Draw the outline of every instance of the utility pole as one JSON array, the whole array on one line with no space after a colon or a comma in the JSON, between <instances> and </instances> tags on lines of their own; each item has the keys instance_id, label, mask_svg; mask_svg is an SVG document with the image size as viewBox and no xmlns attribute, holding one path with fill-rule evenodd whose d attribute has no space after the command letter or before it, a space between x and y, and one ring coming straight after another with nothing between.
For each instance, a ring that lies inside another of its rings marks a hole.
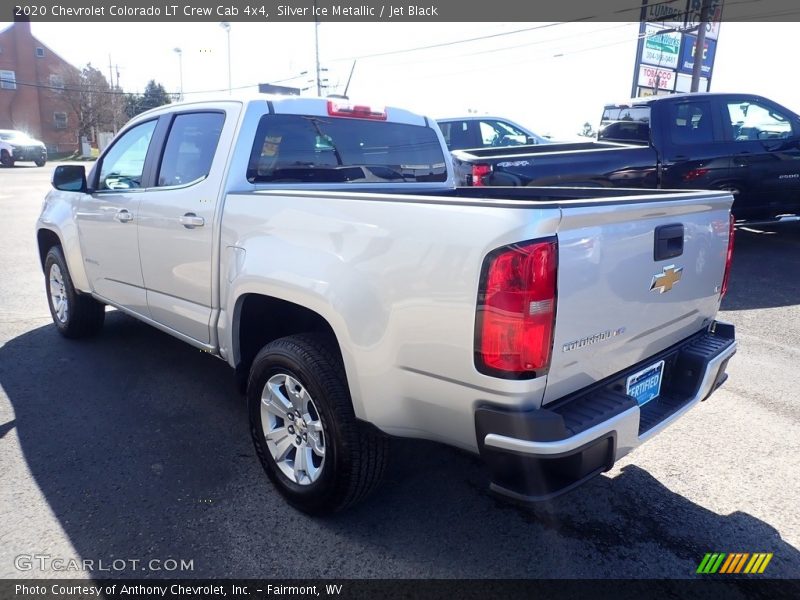
<instances>
[{"instance_id":1,"label":"utility pole","mask_svg":"<svg viewBox=\"0 0 800 600\"><path fill-rule=\"evenodd\" d=\"M115 135L117 131L117 108L118 104L117 100L116 89L114 83L111 55L109 53L109 83L111 94L110 98L112 121L112 130Z\"/></svg>"},{"instance_id":2,"label":"utility pole","mask_svg":"<svg viewBox=\"0 0 800 600\"><path fill-rule=\"evenodd\" d=\"M228 22L223 22L219 25L227 32L227 48L228 70L228 91L230 96L232 92L231 65L231 39L230 41L231 24Z\"/></svg>"},{"instance_id":3,"label":"utility pole","mask_svg":"<svg viewBox=\"0 0 800 600\"><path fill-rule=\"evenodd\" d=\"M316 80L317 96L322 96L321 86L320 71L319 48L319 38L318 34L319 22L317 15L317 2L314 0L315 28L315 54L316 76Z\"/></svg>"},{"instance_id":4,"label":"utility pole","mask_svg":"<svg viewBox=\"0 0 800 600\"><path fill-rule=\"evenodd\" d=\"M700 23L694 50L694 58L692 76L690 91L696 93L699 89L699 85L702 72L703 57L704 53L706 32L706 27L709 19L710 5L711 0L702 0L700 15Z\"/></svg>"},{"instance_id":5,"label":"utility pole","mask_svg":"<svg viewBox=\"0 0 800 600\"><path fill-rule=\"evenodd\" d=\"M183 91L183 83L182 60L182 49L179 47L177 47L172 50L178 55L179 65L179 74L180 88L179 101L183 101L184 94Z\"/></svg>"}]
</instances>

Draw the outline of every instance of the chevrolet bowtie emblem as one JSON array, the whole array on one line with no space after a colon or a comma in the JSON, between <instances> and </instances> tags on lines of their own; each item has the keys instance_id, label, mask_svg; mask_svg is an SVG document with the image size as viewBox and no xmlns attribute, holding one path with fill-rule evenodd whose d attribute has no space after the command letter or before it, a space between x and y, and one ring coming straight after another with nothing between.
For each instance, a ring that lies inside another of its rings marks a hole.
<instances>
[{"instance_id":1,"label":"chevrolet bowtie emblem","mask_svg":"<svg viewBox=\"0 0 800 600\"><path fill-rule=\"evenodd\" d=\"M654 275L652 281L650 289L652 291L656 290L662 294L671 290L676 283L681 279L683 267L675 267L675 265L670 265L663 268L661 274Z\"/></svg>"}]
</instances>

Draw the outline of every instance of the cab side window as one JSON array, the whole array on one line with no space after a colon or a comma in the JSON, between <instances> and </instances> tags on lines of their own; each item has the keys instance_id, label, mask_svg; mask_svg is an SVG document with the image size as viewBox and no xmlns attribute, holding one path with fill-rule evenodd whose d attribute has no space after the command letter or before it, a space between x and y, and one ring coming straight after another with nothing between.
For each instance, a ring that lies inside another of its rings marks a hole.
<instances>
[{"instance_id":1,"label":"cab side window","mask_svg":"<svg viewBox=\"0 0 800 600\"><path fill-rule=\"evenodd\" d=\"M527 134L508 123L495 120L489 120L480 122L480 124L484 145L504 146L523 145L534 142L529 139Z\"/></svg>"},{"instance_id":2,"label":"cab side window","mask_svg":"<svg viewBox=\"0 0 800 600\"><path fill-rule=\"evenodd\" d=\"M122 135L103 158L100 168L97 190L127 190L141 187L145 160L157 121L153 120L135 126Z\"/></svg>"},{"instance_id":3,"label":"cab side window","mask_svg":"<svg viewBox=\"0 0 800 600\"><path fill-rule=\"evenodd\" d=\"M491 123L482 120L479 124L481 143L484 146L491 146L496 145L497 141L501 138L501 132Z\"/></svg>"},{"instance_id":4,"label":"cab side window","mask_svg":"<svg viewBox=\"0 0 800 600\"><path fill-rule=\"evenodd\" d=\"M162 187L195 183L208 176L216 150L224 122L224 114L215 112L178 114L173 120L163 154L157 180L157 186Z\"/></svg>"},{"instance_id":5,"label":"cab side window","mask_svg":"<svg viewBox=\"0 0 800 600\"><path fill-rule=\"evenodd\" d=\"M453 150L465 149L475 147L476 144L470 126L470 122L466 121L453 121L440 124L441 129L448 149Z\"/></svg>"},{"instance_id":6,"label":"cab side window","mask_svg":"<svg viewBox=\"0 0 800 600\"><path fill-rule=\"evenodd\" d=\"M670 136L673 143L680 145L686 145L708 143L719 141L715 137L711 103L707 101L693 101L671 104L668 109Z\"/></svg>"},{"instance_id":7,"label":"cab side window","mask_svg":"<svg viewBox=\"0 0 800 600\"><path fill-rule=\"evenodd\" d=\"M728 116L730 120L731 134L734 141L744 141L778 139L792 137L793 131L790 119L781 112L754 101L745 101L741 102L730 102L726 104Z\"/></svg>"}]
</instances>

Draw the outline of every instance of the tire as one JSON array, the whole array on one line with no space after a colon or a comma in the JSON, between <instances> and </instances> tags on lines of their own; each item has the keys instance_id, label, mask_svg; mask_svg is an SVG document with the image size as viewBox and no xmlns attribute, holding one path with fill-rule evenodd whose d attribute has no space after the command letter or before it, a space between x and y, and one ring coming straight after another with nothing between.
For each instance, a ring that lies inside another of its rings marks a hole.
<instances>
[{"instance_id":1,"label":"tire","mask_svg":"<svg viewBox=\"0 0 800 600\"><path fill-rule=\"evenodd\" d=\"M37 167L41 167L45 166L46 162L46 160L37 160L36 159L35 164Z\"/></svg>"},{"instance_id":2,"label":"tire","mask_svg":"<svg viewBox=\"0 0 800 600\"><path fill-rule=\"evenodd\" d=\"M3 151L0 155L0 163L3 167L10 168L14 166L15 162L13 156L6 151Z\"/></svg>"},{"instance_id":3,"label":"tire","mask_svg":"<svg viewBox=\"0 0 800 600\"><path fill-rule=\"evenodd\" d=\"M68 338L80 338L89 337L96 334L102 329L105 313L105 305L97 301L90 296L78 293L74 287L63 254L62 249L58 246L54 246L48 252L45 259L45 275L48 304L54 323L61 334Z\"/></svg>"},{"instance_id":4,"label":"tire","mask_svg":"<svg viewBox=\"0 0 800 600\"><path fill-rule=\"evenodd\" d=\"M383 476L388 452L388 438L374 428L356 420L341 359L333 341L321 334L302 334L282 338L269 343L258 353L251 367L247 390L248 408L251 432L256 452L267 475L278 490L292 506L309 514L327 514L344 509L360 501L376 488ZM302 412L304 419L288 415L289 408ZM298 456L305 458L299 465Z\"/></svg>"}]
</instances>

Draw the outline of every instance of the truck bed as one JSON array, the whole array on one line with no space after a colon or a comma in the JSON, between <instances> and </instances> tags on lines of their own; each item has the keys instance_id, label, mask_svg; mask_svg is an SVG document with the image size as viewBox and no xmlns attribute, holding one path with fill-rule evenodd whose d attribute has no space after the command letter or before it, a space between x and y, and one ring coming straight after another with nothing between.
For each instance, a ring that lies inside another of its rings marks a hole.
<instances>
[{"instance_id":1,"label":"truck bed","mask_svg":"<svg viewBox=\"0 0 800 600\"><path fill-rule=\"evenodd\" d=\"M629 145L605 142L589 142L585 143L462 151L452 152L457 185L474 185L473 169L477 165L484 165L490 168L490 172L482 178L482 186L561 186L658 188L657 174L658 156L652 147L641 145Z\"/></svg>"},{"instance_id":2,"label":"truck bed","mask_svg":"<svg viewBox=\"0 0 800 600\"><path fill-rule=\"evenodd\" d=\"M608 142L588 141L586 142L570 142L536 145L501 146L497 147L456 150L452 152L462 156L469 156L479 158L498 158L508 156L549 154L563 152L598 150L602 149L626 147L627 144Z\"/></svg>"}]
</instances>

